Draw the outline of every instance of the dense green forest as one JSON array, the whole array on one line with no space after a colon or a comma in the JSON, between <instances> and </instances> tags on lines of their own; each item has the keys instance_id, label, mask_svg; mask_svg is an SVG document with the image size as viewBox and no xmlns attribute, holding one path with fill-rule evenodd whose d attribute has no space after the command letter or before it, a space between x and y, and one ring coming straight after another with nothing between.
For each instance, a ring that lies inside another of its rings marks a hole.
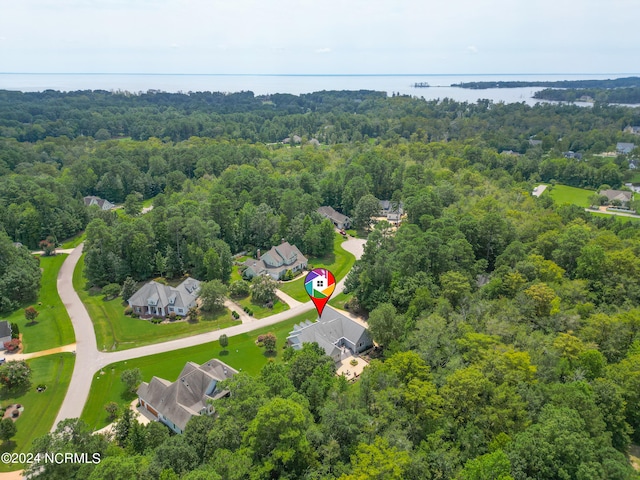
<instances>
[{"instance_id":1,"label":"dense green forest","mask_svg":"<svg viewBox=\"0 0 640 480\"><path fill-rule=\"evenodd\" d=\"M629 104L640 104L640 87L628 87L626 88L604 89L593 88L569 89L545 89L535 93L533 98L547 100L572 102L584 97L590 97L595 101L606 103Z\"/></svg>"},{"instance_id":2,"label":"dense green forest","mask_svg":"<svg viewBox=\"0 0 640 480\"><path fill-rule=\"evenodd\" d=\"M542 87L548 87L556 89L586 89L590 88L605 89L640 87L640 77L624 77L612 79L570 80L546 81L492 81L470 82L464 82L452 85L463 88L477 89L500 88Z\"/></svg>"},{"instance_id":3,"label":"dense green forest","mask_svg":"<svg viewBox=\"0 0 640 480\"><path fill-rule=\"evenodd\" d=\"M610 158L594 156L634 137L621 130L640 123L637 109L599 105L586 109L575 106L439 102L367 92L321 92L308 95L261 98L251 95L81 92L1 93L0 103L0 179L0 224L12 240L0 235L0 250L26 261L26 249L13 248L11 240L33 246L51 234L59 240L86 227L86 271L93 285L186 273L229 283L232 254L270 247L284 238L316 256L330 248L328 225L314 211L326 204L355 217L361 200L373 197L403 202L408 217L396 231L383 221L369 234L365 252L347 278L348 309L367 315L372 336L382 348L354 385L336 376L333 361L316 345L283 353L284 361L268 363L256 377L242 372L226 382L232 396L216 401L216 417L193 417L184 434L172 436L160 425L141 426L126 414L120 419L113 442L91 434L82 422L70 419L34 443L34 451L90 451L104 454L100 465L44 464L42 478L290 479L638 479L627 457L631 444L640 442L640 223L590 215L578 206L556 205L548 194L536 199L529 192L541 181L593 188L618 187L631 176L628 155ZM124 214L85 209L82 197L92 193L125 205ZM153 211L141 216L139 199L153 197ZM566 149L585 153L582 161L561 156ZM279 143L299 135L300 145Z\"/></svg>"}]
</instances>

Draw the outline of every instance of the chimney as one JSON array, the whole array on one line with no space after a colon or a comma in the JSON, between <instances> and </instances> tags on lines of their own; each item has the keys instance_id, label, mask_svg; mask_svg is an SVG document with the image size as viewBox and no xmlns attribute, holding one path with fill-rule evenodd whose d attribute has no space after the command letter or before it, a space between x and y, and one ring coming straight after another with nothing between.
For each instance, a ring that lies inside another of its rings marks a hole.
<instances>
[{"instance_id":1,"label":"chimney","mask_svg":"<svg viewBox=\"0 0 640 480\"><path fill-rule=\"evenodd\" d=\"M260 260L261 254L261 250L259 249L257 249L256 255L258 260Z\"/></svg>"},{"instance_id":2,"label":"chimney","mask_svg":"<svg viewBox=\"0 0 640 480\"><path fill-rule=\"evenodd\" d=\"M285 242L285 238L281 238L281 244L284 244Z\"/></svg>"}]
</instances>

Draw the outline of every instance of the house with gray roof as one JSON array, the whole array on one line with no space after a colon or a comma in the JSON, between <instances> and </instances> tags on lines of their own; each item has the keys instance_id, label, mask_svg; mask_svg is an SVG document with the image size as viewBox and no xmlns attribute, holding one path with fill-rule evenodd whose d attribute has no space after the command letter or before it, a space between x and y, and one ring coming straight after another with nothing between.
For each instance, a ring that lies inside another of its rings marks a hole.
<instances>
[{"instance_id":1,"label":"house with gray roof","mask_svg":"<svg viewBox=\"0 0 640 480\"><path fill-rule=\"evenodd\" d=\"M178 315L186 315L190 307L196 306L196 300L198 296L201 282L192 278L188 278L176 287L164 285L155 281L150 281L142 287L130 298L127 301L132 310L141 316L147 316L164 317L173 312Z\"/></svg>"},{"instance_id":2,"label":"house with gray roof","mask_svg":"<svg viewBox=\"0 0 640 480\"><path fill-rule=\"evenodd\" d=\"M211 415L216 412L212 402L229 394L228 390L219 389L218 383L231 377L239 372L215 358L201 365L189 361L184 367L177 380L172 383L164 379L154 376L149 383L142 382L138 388L137 392L141 407L145 408L151 415L177 433L183 433L186 425L191 418L196 415Z\"/></svg>"},{"instance_id":3,"label":"house with gray roof","mask_svg":"<svg viewBox=\"0 0 640 480\"><path fill-rule=\"evenodd\" d=\"M635 143L619 142L616 145L616 150L618 154L628 154L632 152L635 148Z\"/></svg>"},{"instance_id":4,"label":"house with gray roof","mask_svg":"<svg viewBox=\"0 0 640 480\"><path fill-rule=\"evenodd\" d=\"M8 321L4 320L5 321L0 321L0 349L4 349L4 343L11 341L12 337L12 332L11 325Z\"/></svg>"},{"instance_id":5,"label":"house with gray roof","mask_svg":"<svg viewBox=\"0 0 640 480\"><path fill-rule=\"evenodd\" d=\"M399 223L404 211L402 202L397 203L397 204L389 200L380 200L380 215L386 217L387 221L391 223Z\"/></svg>"},{"instance_id":6,"label":"house with gray roof","mask_svg":"<svg viewBox=\"0 0 640 480\"><path fill-rule=\"evenodd\" d=\"M322 206L318 208L317 212L324 217L329 219L338 229L343 230L351 228L352 223L349 217L338 212L330 206Z\"/></svg>"},{"instance_id":7,"label":"house with gray roof","mask_svg":"<svg viewBox=\"0 0 640 480\"><path fill-rule=\"evenodd\" d=\"M295 274L305 269L308 261L296 246L284 241L281 244L273 247L267 252L261 255L258 249L257 259L249 259L244 262L246 268L244 272L244 277L251 278L261 275L269 275L275 280L280 280L284 278L289 269Z\"/></svg>"},{"instance_id":8,"label":"house with gray roof","mask_svg":"<svg viewBox=\"0 0 640 480\"><path fill-rule=\"evenodd\" d=\"M367 329L361 324L349 318L328 306L324 310L322 316L316 322L306 321L294 326L287 339L288 344L295 350L300 350L304 343L317 343L335 362L339 362L350 356L359 354L373 347L373 341Z\"/></svg>"},{"instance_id":9,"label":"house with gray roof","mask_svg":"<svg viewBox=\"0 0 640 480\"><path fill-rule=\"evenodd\" d=\"M607 197L608 203L617 204L625 208L628 208L630 203L633 199L633 192L616 190L602 190L598 192L599 195Z\"/></svg>"},{"instance_id":10,"label":"house with gray roof","mask_svg":"<svg viewBox=\"0 0 640 480\"><path fill-rule=\"evenodd\" d=\"M106 210L104 211L110 210L116 206L107 200L101 198L96 196L87 196L83 198L85 206L98 206L102 210Z\"/></svg>"}]
</instances>

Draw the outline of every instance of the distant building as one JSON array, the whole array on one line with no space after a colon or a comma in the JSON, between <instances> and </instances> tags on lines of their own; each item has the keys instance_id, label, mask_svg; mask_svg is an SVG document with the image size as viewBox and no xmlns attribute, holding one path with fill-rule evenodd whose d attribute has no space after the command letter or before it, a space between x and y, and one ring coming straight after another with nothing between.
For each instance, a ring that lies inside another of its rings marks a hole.
<instances>
[{"instance_id":1,"label":"distant building","mask_svg":"<svg viewBox=\"0 0 640 480\"><path fill-rule=\"evenodd\" d=\"M275 280L280 280L285 277L287 270L291 270L294 274L303 270L306 268L308 260L300 251L297 247L288 243L283 241L280 245L272 247L269 251L261 255L258 249L257 259L249 259L244 262L246 269L243 274L249 278L261 275L269 275Z\"/></svg>"},{"instance_id":2,"label":"distant building","mask_svg":"<svg viewBox=\"0 0 640 480\"><path fill-rule=\"evenodd\" d=\"M399 223L404 212L402 202L400 202L396 205L389 200L380 200L380 215L386 217L387 221L391 223Z\"/></svg>"},{"instance_id":3,"label":"distant building","mask_svg":"<svg viewBox=\"0 0 640 480\"><path fill-rule=\"evenodd\" d=\"M184 432L185 426L192 417L198 415L211 415L215 413L215 409L211 402L222 397L229 395L229 391L219 389L218 383L231 377L238 372L226 364L216 359L213 359L200 366L190 361L185 365L177 380L172 383L164 379L154 376L149 383L142 382L138 388L137 392L141 406L176 433L180 434Z\"/></svg>"},{"instance_id":4,"label":"distant building","mask_svg":"<svg viewBox=\"0 0 640 480\"><path fill-rule=\"evenodd\" d=\"M186 315L191 307L196 306L196 302L199 292L201 282L192 278L188 278L176 287L167 286L154 281L150 281L142 287L133 295L127 301L134 312L142 316L146 316L165 317L172 313L179 315Z\"/></svg>"},{"instance_id":5,"label":"distant building","mask_svg":"<svg viewBox=\"0 0 640 480\"><path fill-rule=\"evenodd\" d=\"M563 152L563 156L568 159L574 159L581 160L582 158L582 154L578 152L568 151L567 152Z\"/></svg>"},{"instance_id":6,"label":"distant building","mask_svg":"<svg viewBox=\"0 0 640 480\"><path fill-rule=\"evenodd\" d=\"M104 211L110 210L116 206L109 201L96 196L87 196L83 199L86 206L98 206L102 210L106 210Z\"/></svg>"},{"instance_id":7,"label":"distant building","mask_svg":"<svg viewBox=\"0 0 640 480\"><path fill-rule=\"evenodd\" d=\"M623 131L626 133L630 133L636 135L640 135L640 126L627 126Z\"/></svg>"},{"instance_id":8,"label":"distant building","mask_svg":"<svg viewBox=\"0 0 640 480\"><path fill-rule=\"evenodd\" d=\"M534 147L537 146L542 146L542 140L530 139L529 140L529 144Z\"/></svg>"},{"instance_id":9,"label":"distant building","mask_svg":"<svg viewBox=\"0 0 640 480\"><path fill-rule=\"evenodd\" d=\"M609 203L618 203L625 208L629 208L629 204L633 199L633 192L616 190L602 190L598 192L598 196L599 195L607 197Z\"/></svg>"},{"instance_id":10,"label":"distant building","mask_svg":"<svg viewBox=\"0 0 640 480\"><path fill-rule=\"evenodd\" d=\"M351 228L352 223L349 217L338 212L330 206L322 206L317 209L319 214L329 219L338 229L343 230Z\"/></svg>"},{"instance_id":11,"label":"distant building","mask_svg":"<svg viewBox=\"0 0 640 480\"><path fill-rule=\"evenodd\" d=\"M287 339L288 344L295 350L301 349L304 343L317 343L336 363L352 355L356 355L370 349L373 345L372 339L366 328L361 324L343 315L330 307L326 307L321 318L315 322L307 321L294 326Z\"/></svg>"},{"instance_id":12,"label":"distant building","mask_svg":"<svg viewBox=\"0 0 640 480\"><path fill-rule=\"evenodd\" d=\"M12 338L12 332L11 325L8 321L4 320L5 321L0 321L0 349L4 349L4 343L9 342Z\"/></svg>"},{"instance_id":13,"label":"distant building","mask_svg":"<svg viewBox=\"0 0 640 480\"><path fill-rule=\"evenodd\" d=\"M616 145L616 150L618 154L628 154L632 152L635 148L635 143L619 142Z\"/></svg>"}]
</instances>

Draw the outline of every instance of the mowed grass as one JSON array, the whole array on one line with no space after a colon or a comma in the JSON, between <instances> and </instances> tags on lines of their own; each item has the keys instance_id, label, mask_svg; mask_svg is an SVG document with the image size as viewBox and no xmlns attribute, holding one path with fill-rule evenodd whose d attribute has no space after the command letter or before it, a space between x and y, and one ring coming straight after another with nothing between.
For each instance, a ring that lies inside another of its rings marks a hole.
<instances>
[{"instance_id":1,"label":"mowed grass","mask_svg":"<svg viewBox=\"0 0 640 480\"><path fill-rule=\"evenodd\" d=\"M38 298L32 305L40 312L34 324L29 324L24 316L24 310L29 304L1 319L18 324L23 342L23 353L35 352L74 343L75 339L74 331L70 319L57 291L57 279L58 273L67 255L60 254L52 257L40 257L40 265L42 272L41 285Z\"/></svg>"},{"instance_id":2,"label":"mowed grass","mask_svg":"<svg viewBox=\"0 0 640 480\"><path fill-rule=\"evenodd\" d=\"M349 271L352 267L355 261L355 257L351 254L342 248L341 243L345 240L340 234L336 233L334 239L334 244L333 253L321 258L317 258L313 257L308 260L308 264L314 268L322 268L330 270L334 275L337 281L341 280ZM309 298L304 287L304 276L293 281L282 283L278 288L285 293L295 299L301 302L307 302Z\"/></svg>"},{"instance_id":3,"label":"mowed grass","mask_svg":"<svg viewBox=\"0 0 640 480\"><path fill-rule=\"evenodd\" d=\"M85 306L93 322L96 335L98 349L109 351L122 350L155 343L163 342L196 334L228 327L241 323L232 318L230 312L226 309L220 312L206 317L196 323L191 323L182 321L166 324L154 324L147 320L135 319L124 315L125 306L120 297L106 302L103 295L90 295L85 289L86 280L83 275L84 269L84 254L77 265L73 277L73 285Z\"/></svg>"},{"instance_id":4,"label":"mowed grass","mask_svg":"<svg viewBox=\"0 0 640 480\"><path fill-rule=\"evenodd\" d=\"M261 368L269 361L281 362L286 339L296 323L316 319L315 310L274 325L244 334L229 337L229 345L224 353L218 341L183 349L134 359L105 366L103 370L104 374L98 373L94 376L88 400L80 417L94 430L100 429L109 423L104 405L114 400L124 408L135 396L126 392L120 376L125 369L140 368L144 381L149 382L154 375L170 381L176 380L186 362L190 361L201 364L213 358L218 358L237 370L253 375L258 374ZM255 343L257 336L272 331L277 337L276 356L265 356L264 348L258 347Z\"/></svg>"},{"instance_id":5,"label":"mowed grass","mask_svg":"<svg viewBox=\"0 0 640 480\"><path fill-rule=\"evenodd\" d=\"M280 301L276 301L271 309L264 307L260 304L257 304L251 301L251 297L250 296L243 299L233 299L234 302L237 303L243 307L248 307L253 313L253 317L257 319L261 319L287 310L290 308L286 303Z\"/></svg>"},{"instance_id":6,"label":"mowed grass","mask_svg":"<svg viewBox=\"0 0 640 480\"><path fill-rule=\"evenodd\" d=\"M568 204L572 204L584 207L590 207L590 199L596 192L592 190L581 189L579 188L562 185L556 185L554 186L548 186L544 194L549 193L554 201L557 205Z\"/></svg>"},{"instance_id":7,"label":"mowed grass","mask_svg":"<svg viewBox=\"0 0 640 480\"><path fill-rule=\"evenodd\" d=\"M52 427L67 390L74 366L75 356L70 353L61 353L26 361L32 369L32 377L31 387L26 393L14 396L4 393L0 394L0 400L3 407L18 403L24 406L24 411L16 422L17 431L16 435L9 444L3 442L0 446L0 452L28 452L35 439L47 433ZM0 472L12 471L18 469L21 465L0 463ZM48 386L44 392L38 393L36 389L40 383Z\"/></svg>"},{"instance_id":8,"label":"mowed grass","mask_svg":"<svg viewBox=\"0 0 640 480\"><path fill-rule=\"evenodd\" d=\"M81 232L75 236L70 238L66 240L62 243L60 248L63 249L68 249L77 247L77 246L85 240L86 236L84 232Z\"/></svg>"}]
</instances>

